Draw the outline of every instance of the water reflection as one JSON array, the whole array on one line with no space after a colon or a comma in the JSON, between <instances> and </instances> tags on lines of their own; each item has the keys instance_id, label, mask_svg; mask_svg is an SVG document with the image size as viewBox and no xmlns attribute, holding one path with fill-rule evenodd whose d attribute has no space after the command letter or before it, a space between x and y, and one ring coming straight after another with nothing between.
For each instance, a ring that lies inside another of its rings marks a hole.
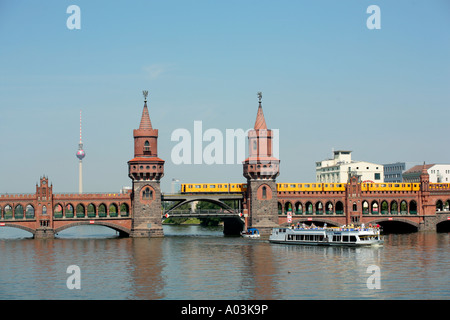
<instances>
[{"instance_id":1,"label":"water reflection","mask_svg":"<svg viewBox=\"0 0 450 320\"><path fill-rule=\"evenodd\" d=\"M0 229L0 299L216 299L246 300L295 299L446 299L450 298L448 268L450 264L449 251L449 233L433 233L391 234L386 236L384 246L367 248L302 246L271 244L266 241L224 236L221 228L204 228L197 226L180 227L164 226L165 239L142 239L118 238L114 231L105 227L80 225L81 229L71 228L60 233L56 239L36 240L23 237L22 230L15 229L21 234L15 238L11 230ZM66 285L68 265L77 264L81 270L81 290L69 290ZM367 288L368 268L372 265L379 266L381 273L381 289L372 290Z\"/></svg>"}]
</instances>

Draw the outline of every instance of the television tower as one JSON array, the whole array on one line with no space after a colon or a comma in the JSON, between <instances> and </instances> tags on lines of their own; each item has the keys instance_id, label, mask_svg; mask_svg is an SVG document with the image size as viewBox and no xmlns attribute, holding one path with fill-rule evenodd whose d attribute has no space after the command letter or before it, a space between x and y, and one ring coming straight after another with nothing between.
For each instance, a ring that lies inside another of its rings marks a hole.
<instances>
[{"instance_id":1,"label":"television tower","mask_svg":"<svg viewBox=\"0 0 450 320\"><path fill-rule=\"evenodd\" d=\"M82 161L85 156L85 153L83 149L82 137L82 133L81 114L81 109L80 112L80 139L78 147L78 151L76 154L76 155L79 160L79 193L82 194Z\"/></svg>"}]
</instances>

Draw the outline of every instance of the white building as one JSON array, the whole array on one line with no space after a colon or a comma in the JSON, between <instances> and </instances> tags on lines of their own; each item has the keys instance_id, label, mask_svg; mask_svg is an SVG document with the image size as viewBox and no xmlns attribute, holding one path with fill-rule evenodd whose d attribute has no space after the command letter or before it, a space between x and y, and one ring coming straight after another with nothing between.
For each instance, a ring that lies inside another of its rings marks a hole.
<instances>
[{"instance_id":1,"label":"white building","mask_svg":"<svg viewBox=\"0 0 450 320\"><path fill-rule=\"evenodd\" d=\"M347 183L349 174L361 176L361 181L371 181L375 183L380 183L384 181L383 165L362 161L353 161L351 158L351 151L339 150L334 152L334 158L316 162L316 182L325 183Z\"/></svg>"},{"instance_id":2,"label":"white building","mask_svg":"<svg viewBox=\"0 0 450 320\"><path fill-rule=\"evenodd\" d=\"M430 183L450 183L450 164L429 164L424 166L428 173ZM420 182L420 175L422 171L423 165L416 165L403 173L403 182Z\"/></svg>"}]
</instances>

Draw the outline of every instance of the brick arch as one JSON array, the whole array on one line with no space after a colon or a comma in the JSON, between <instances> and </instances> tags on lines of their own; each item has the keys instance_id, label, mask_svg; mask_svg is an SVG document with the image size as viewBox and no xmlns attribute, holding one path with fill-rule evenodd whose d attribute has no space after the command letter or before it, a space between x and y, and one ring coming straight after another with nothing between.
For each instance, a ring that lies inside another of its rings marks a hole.
<instances>
[{"instance_id":1,"label":"brick arch","mask_svg":"<svg viewBox=\"0 0 450 320\"><path fill-rule=\"evenodd\" d=\"M119 207L120 215L123 216L124 216L126 212L127 215L130 215L130 207L128 203L124 202L120 203L119 202ZM126 210L127 211L122 211L122 206L125 206Z\"/></svg>"},{"instance_id":2,"label":"brick arch","mask_svg":"<svg viewBox=\"0 0 450 320\"><path fill-rule=\"evenodd\" d=\"M445 202L440 199L438 199L435 201L436 211L439 209L441 210L439 211L443 211L444 205Z\"/></svg>"},{"instance_id":3,"label":"brick arch","mask_svg":"<svg viewBox=\"0 0 450 320\"><path fill-rule=\"evenodd\" d=\"M24 219L25 217L25 208L23 204L22 203L18 203L16 204L15 204L13 213L14 211L13 217L15 218ZM18 211L19 207L22 211L22 213L21 217L17 217L18 213Z\"/></svg>"},{"instance_id":4,"label":"brick arch","mask_svg":"<svg viewBox=\"0 0 450 320\"><path fill-rule=\"evenodd\" d=\"M389 218L375 218L377 219L370 220L365 223L366 225L371 224L376 224L384 222L400 222L408 224L418 229L419 229L419 223L414 222L407 219L401 218L394 218L394 220L389 220Z\"/></svg>"},{"instance_id":5,"label":"brick arch","mask_svg":"<svg viewBox=\"0 0 450 320\"><path fill-rule=\"evenodd\" d=\"M30 232L34 237L36 230L26 226L24 226L20 224L16 224L8 222L9 223L5 226L7 227L11 227L21 229L25 231Z\"/></svg>"},{"instance_id":6,"label":"brick arch","mask_svg":"<svg viewBox=\"0 0 450 320\"><path fill-rule=\"evenodd\" d=\"M99 225L108 227L115 230L128 235L130 234L131 230L125 227L112 223L99 220L95 220L95 225ZM88 219L88 221L78 221L66 224L57 228L55 228L55 234L69 228L82 225L91 225L91 224Z\"/></svg>"},{"instance_id":7,"label":"brick arch","mask_svg":"<svg viewBox=\"0 0 450 320\"><path fill-rule=\"evenodd\" d=\"M294 209L296 214L302 214L304 210L304 206L301 201L296 201L294 205ZM299 208L301 208L301 212L299 212Z\"/></svg>"},{"instance_id":8,"label":"brick arch","mask_svg":"<svg viewBox=\"0 0 450 320\"><path fill-rule=\"evenodd\" d=\"M109 206L106 203L102 202L98 204L97 209L97 215L100 217L106 217L107 215Z\"/></svg>"},{"instance_id":9,"label":"brick arch","mask_svg":"<svg viewBox=\"0 0 450 320\"><path fill-rule=\"evenodd\" d=\"M319 200L314 203L314 205L315 213L318 214L323 214L324 212L324 205L323 201Z\"/></svg>"},{"instance_id":10,"label":"brick arch","mask_svg":"<svg viewBox=\"0 0 450 320\"><path fill-rule=\"evenodd\" d=\"M110 216L118 216L119 214L119 206L114 202L110 202L112 203L108 203L108 207L107 209ZM110 209L113 208L115 209L115 212Z\"/></svg>"},{"instance_id":11,"label":"brick arch","mask_svg":"<svg viewBox=\"0 0 450 320\"><path fill-rule=\"evenodd\" d=\"M14 215L14 207L9 203L5 203L2 207L2 217L5 218L6 212L6 207L8 207L8 205L11 210L11 215L12 213L11 219Z\"/></svg>"},{"instance_id":12,"label":"brick arch","mask_svg":"<svg viewBox=\"0 0 450 320\"><path fill-rule=\"evenodd\" d=\"M450 214L439 214L439 216L438 214L436 218L435 222L436 220L436 225L443 222L448 221L450 221L449 218L450 220Z\"/></svg>"},{"instance_id":13,"label":"brick arch","mask_svg":"<svg viewBox=\"0 0 450 320\"><path fill-rule=\"evenodd\" d=\"M290 209L291 209L291 213L294 209L294 208L291 201L287 200L289 201L285 201L284 206L284 211L286 214L289 210Z\"/></svg>"}]
</instances>

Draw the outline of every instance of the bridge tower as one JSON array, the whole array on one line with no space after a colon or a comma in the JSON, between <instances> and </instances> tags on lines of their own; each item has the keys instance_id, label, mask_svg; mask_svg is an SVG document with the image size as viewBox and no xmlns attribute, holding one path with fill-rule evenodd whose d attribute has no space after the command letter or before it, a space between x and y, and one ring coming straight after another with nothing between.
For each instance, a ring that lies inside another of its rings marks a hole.
<instances>
[{"instance_id":1,"label":"bridge tower","mask_svg":"<svg viewBox=\"0 0 450 320\"><path fill-rule=\"evenodd\" d=\"M161 195L160 180L164 174L164 160L158 158L157 150L158 130L153 128L150 119L147 104L148 91L143 91L144 97L144 106L139 129L133 130L134 140L134 158L128 162L129 176L132 180L133 185L131 198L133 215L131 237L164 237L161 219Z\"/></svg>"},{"instance_id":2,"label":"bridge tower","mask_svg":"<svg viewBox=\"0 0 450 320\"><path fill-rule=\"evenodd\" d=\"M422 171L420 177L420 184L419 201L418 206L421 210L423 216L423 220L420 224L419 229L420 231L427 230L436 230L436 225L434 219L436 212L436 208L435 203L433 203L430 197L429 179L429 175L427 171L427 167L424 162L422 167Z\"/></svg>"},{"instance_id":3,"label":"bridge tower","mask_svg":"<svg viewBox=\"0 0 450 320\"><path fill-rule=\"evenodd\" d=\"M35 204L36 224L36 230L34 238L41 239L49 239L54 238L53 219L52 196L53 198L53 186L49 184L48 177L40 177L40 182L38 186L36 183L36 200Z\"/></svg>"},{"instance_id":4,"label":"bridge tower","mask_svg":"<svg viewBox=\"0 0 450 320\"><path fill-rule=\"evenodd\" d=\"M278 202L276 182L276 178L279 174L279 168L280 160L273 156L273 132L267 128L261 103L262 97L262 93L258 92L259 104L254 129L249 131L248 136L249 156L243 163L243 174L247 181L247 207L249 212L248 227L253 227L258 228L262 236L266 236L270 234L272 228L278 226Z\"/></svg>"}]
</instances>

